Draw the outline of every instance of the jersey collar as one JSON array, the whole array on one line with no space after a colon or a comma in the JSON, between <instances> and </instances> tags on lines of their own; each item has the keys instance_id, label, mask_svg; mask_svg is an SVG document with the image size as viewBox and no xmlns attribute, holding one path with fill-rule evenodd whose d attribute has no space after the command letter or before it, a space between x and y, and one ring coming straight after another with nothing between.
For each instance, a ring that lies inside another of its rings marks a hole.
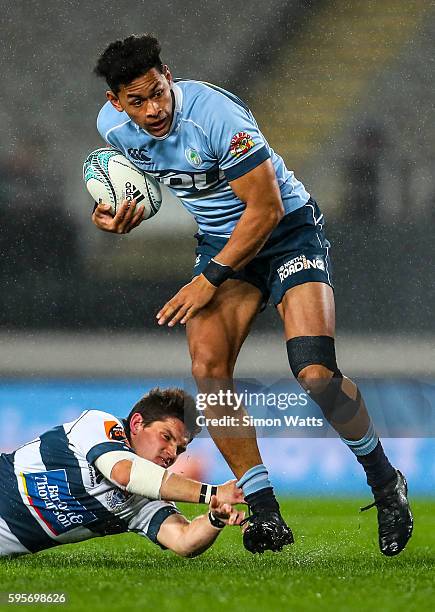
<instances>
[{"instance_id":1,"label":"jersey collar","mask_svg":"<svg viewBox=\"0 0 435 612\"><path fill-rule=\"evenodd\" d=\"M168 138L173 132L177 130L181 120L183 97L183 93L180 87L176 83L172 83L171 90L173 95L174 103L174 110L172 122L169 131L165 135L158 137L151 134L147 131L136 124L135 125L138 132L141 131L145 132L149 137L155 140L164 140Z\"/></svg>"}]
</instances>

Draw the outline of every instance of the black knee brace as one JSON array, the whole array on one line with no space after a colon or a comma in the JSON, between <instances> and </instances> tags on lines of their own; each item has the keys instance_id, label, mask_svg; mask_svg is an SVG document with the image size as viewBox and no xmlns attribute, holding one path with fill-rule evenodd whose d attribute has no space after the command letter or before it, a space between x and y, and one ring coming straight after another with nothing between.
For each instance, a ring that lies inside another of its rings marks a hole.
<instances>
[{"instance_id":1,"label":"black knee brace","mask_svg":"<svg viewBox=\"0 0 435 612\"><path fill-rule=\"evenodd\" d=\"M320 392L310 392L310 397L318 404L327 420L334 423L343 424L351 420L357 413L361 404L361 396L358 389L356 400L351 399L342 389L343 375L337 367L334 338L327 336L301 336L287 340L287 352L291 369L296 379L305 367L312 365L322 365L332 372L333 376L324 390Z\"/></svg>"},{"instance_id":2,"label":"black knee brace","mask_svg":"<svg viewBox=\"0 0 435 612\"><path fill-rule=\"evenodd\" d=\"M335 343L334 338L327 336L300 336L288 340L286 344L289 363L294 376L297 378L302 370L306 367L312 365L322 365L334 373L338 370L335 352Z\"/></svg>"}]
</instances>

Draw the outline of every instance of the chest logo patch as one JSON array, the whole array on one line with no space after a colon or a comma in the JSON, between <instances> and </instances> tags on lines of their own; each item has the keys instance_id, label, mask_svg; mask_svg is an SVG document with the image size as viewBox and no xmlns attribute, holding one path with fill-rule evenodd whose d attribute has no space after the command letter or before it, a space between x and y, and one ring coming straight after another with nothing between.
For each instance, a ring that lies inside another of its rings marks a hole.
<instances>
[{"instance_id":1,"label":"chest logo patch","mask_svg":"<svg viewBox=\"0 0 435 612\"><path fill-rule=\"evenodd\" d=\"M232 137L230 145L230 154L235 157L238 157L248 152L255 144L253 140L251 135L246 132L241 131L237 133Z\"/></svg>"},{"instance_id":2,"label":"chest logo patch","mask_svg":"<svg viewBox=\"0 0 435 612\"><path fill-rule=\"evenodd\" d=\"M202 159L199 153L195 150L189 147L190 148L185 149L185 155L186 159L193 167L198 168L202 163Z\"/></svg>"},{"instance_id":3,"label":"chest logo patch","mask_svg":"<svg viewBox=\"0 0 435 612\"><path fill-rule=\"evenodd\" d=\"M129 157L130 157L135 160L142 162L149 163L151 162L151 158L147 155L147 150L143 148L129 148L127 151Z\"/></svg>"}]
</instances>

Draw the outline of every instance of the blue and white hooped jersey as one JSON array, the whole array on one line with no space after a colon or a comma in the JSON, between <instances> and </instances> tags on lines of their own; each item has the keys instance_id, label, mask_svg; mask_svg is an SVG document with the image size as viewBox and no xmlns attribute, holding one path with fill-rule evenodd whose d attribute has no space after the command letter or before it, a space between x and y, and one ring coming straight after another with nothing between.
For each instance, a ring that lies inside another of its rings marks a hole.
<instances>
[{"instance_id":1,"label":"blue and white hooped jersey","mask_svg":"<svg viewBox=\"0 0 435 612\"><path fill-rule=\"evenodd\" d=\"M286 167L281 157L272 150L260 131L250 110L237 96L211 84L189 80L179 80L172 85L174 99L174 114L170 131L164 137L154 137L129 119L125 112L119 112L108 102L102 107L97 120L98 130L106 142L120 151L141 170L154 175L161 182L168 186L195 218L201 232L224 236L230 236L246 205L233 192L229 183L250 171L267 159L271 159L274 166L286 215L306 204L310 196L304 187Z\"/></svg>"},{"instance_id":2,"label":"blue and white hooped jersey","mask_svg":"<svg viewBox=\"0 0 435 612\"><path fill-rule=\"evenodd\" d=\"M134 453L127 441L122 422L111 414L95 410L83 412L75 421L55 427L13 453L0 455L0 556L35 552L61 544L81 541L94 537L131 531L147 537L157 544L157 534L161 524L166 518L178 510L170 502L154 501L125 492L103 477L93 465L96 459L103 454L115 450L123 450Z\"/></svg>"}]
</instances>

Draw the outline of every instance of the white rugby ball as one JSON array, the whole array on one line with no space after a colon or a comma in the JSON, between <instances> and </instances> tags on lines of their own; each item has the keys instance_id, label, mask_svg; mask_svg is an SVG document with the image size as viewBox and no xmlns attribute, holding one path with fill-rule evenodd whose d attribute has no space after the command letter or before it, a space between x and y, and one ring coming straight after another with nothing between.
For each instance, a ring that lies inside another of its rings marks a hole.
<instances>
[{"instance_id":1,"label":"white rugby ball","mask_svg":"<svg viewBox=\"0 0 435 612\"><path fill-rule=\"evenodd\" d=\"M113 148L108 147L95 150L86 159L83 166L83 176L87 189L96 203L102 202L111 205L113 215L116 213L123 200L136 200L136 206L144 205L144 219L149 219L157 213L161 205L162 197L160 185L152 175L144 173L137 168L123 155Z\"/></svg>"}]
</instances>

